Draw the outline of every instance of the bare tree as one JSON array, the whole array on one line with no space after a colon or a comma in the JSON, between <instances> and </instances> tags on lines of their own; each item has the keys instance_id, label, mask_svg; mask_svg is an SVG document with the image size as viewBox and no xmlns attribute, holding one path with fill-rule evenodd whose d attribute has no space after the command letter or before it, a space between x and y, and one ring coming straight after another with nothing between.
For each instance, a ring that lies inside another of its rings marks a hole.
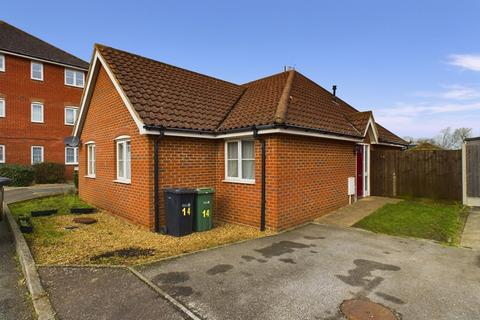
<instances>
[{"instance_id":1,"label":"bare tree","mask_svg":"<svg viewBox=\"0 0 480 320\"><path fill-rule=\"evenodd\" d=\"M450 127L448 127L441 130L439 135L434 138L434 144L446 149L460 149L465 138L471 137L472 129L470 128L458 128L453 131Z\"/></svg>"}]
</instances>

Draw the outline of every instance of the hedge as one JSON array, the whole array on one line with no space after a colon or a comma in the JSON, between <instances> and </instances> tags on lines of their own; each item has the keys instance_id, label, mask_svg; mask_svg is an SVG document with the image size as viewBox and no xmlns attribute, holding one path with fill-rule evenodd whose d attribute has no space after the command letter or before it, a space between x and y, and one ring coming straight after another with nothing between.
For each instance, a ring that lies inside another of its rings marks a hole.
<instances>
[{"instance_id":1,"label":"hedge","mask_svg":"<svg viewBox=\"0 0 480 320\"><path fill-rule=\"evenodd\" d=\"M43 162L45 163L40 163L33 165L33 167L35 174L35 182L40 184L43 183L58 183L65 182L65 165L57 163Z\"/></svg>"},{"instance_id":2,"label":"hedge","mask_svg":"<svg viewBox=\"0 0 480 320\"><path fill-rule=\"evenodd\" d=\"M10 185L15 186L28 186L32 184L35 178L35 172L32 166L28 166L13 164L4 164L0 166L0 176L10 178L12 181Z\"/></svg>"}]
</instances>

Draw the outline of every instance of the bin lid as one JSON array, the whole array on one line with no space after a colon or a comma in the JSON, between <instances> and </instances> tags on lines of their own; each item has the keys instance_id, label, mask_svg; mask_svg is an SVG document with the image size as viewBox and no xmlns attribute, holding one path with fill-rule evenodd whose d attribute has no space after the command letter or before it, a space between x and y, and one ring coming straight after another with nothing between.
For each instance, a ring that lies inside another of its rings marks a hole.
<instances>
[{"instance_id":1,"label":"bin lid","mask_svg":"<svg viewBox=\"0 0 480 320\"><path fill-rule=\"evenodd\" d=\"M169 189L164 189L164 193L182 194L193 194L196 192L195 189L181 188L167 188Z\"/></svg>"},{"instance_id":2,"label":"bin lid","mask_svg":"<svg viewBox=\"0 0 480 320\"><path fill-rule=\"evenodd\" d=\"M0 186L4 186L9 184L11 181L11 179L4 177L0 177Z\"/></svg>"},{"instance_id":3,"label":"bin lid","mask_svg":"<svg viewBox=\"0 0 480 320\"><path fill-rule=\"evenodd\" d=\"M196 191L197 194L210 194L215 192L215 190L216 189L207 187L203 187L201 188L197 188Z\"/></svg>"}]
</instances>

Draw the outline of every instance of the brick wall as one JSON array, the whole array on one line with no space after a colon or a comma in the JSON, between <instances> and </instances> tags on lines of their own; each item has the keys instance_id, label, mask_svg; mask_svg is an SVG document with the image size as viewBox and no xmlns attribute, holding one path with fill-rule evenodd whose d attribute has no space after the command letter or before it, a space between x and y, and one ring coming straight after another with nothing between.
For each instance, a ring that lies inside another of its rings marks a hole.
<instances>
[{"instance_id":1,"label":"brick wall","mask_svg":"<svg viewBox=\"0 0 480 320\"><path fill-rule=\"evenodd\" d=\"M92 97L90 106L81 136L82 145L79 150L79 192L81 198L97 207L105 209L134 223L152 229L154 225L153 200L153 147L152 142L147 136L138 134L138 129L123 102L109 79L105 70L101 69L98 75L97 82ZM131 135L131 184L127 184L116 182L116 147L115 138L122 135ZM83 143L94 140L96 147L96 178L85 177L87 173L87 156L86 147Z\"/></svg>"},{"instance_id":2,"label":"brick wall","mask_svg":"<svg viewBox=\"0 0 480 320\"><path fill-rule=\"evenodd\" d=\"M159 141L159 178L160 200L160 222L163 226L165 222L164 203L163 190L167 188L174 188L178 187L187 188L212 187L216 187L216 179L217 156L218 142L213 140L188 138L164 137ZM213 202L217 203L218 200Z\"/></svg>"},{"instance_id":3,"label":"brick wall","mask_svg":"<svg viewBox=\"0 0 480 320\"><path fill-rule=\"evenodd\" d=\"M6 163L31 164L31 146L36 145L44 146L44 160L50 162L65 163L64 137L72 135L73 126L64 125L64 106L78 106L83 89L64 85L64 67L51 64L44 63L44 81L37 81L30 79L30 60L5 54L6 66L6 72L0 72L0 96L6 100L6 118L0 117L0 144L6 145ZM44 102L44 123L31 123L31 102ZM68 179L72 177L73 166L67 166Z\"/></svg>"},{"instance_id":4,"label":"brick wall","mask_svg":"<svg viewBox=\"0 0 480 320\"><path fill-rule=\"evenodd\" d=\"M278 229L285 229L314 219L348 204L348 177L354 177L356 172L355 156L353 152L354 143L316 138L280 135L276 139L276 150L273 161L277 167L278 190L277 194L278 208Z\"/></svg>"}]
</instances>

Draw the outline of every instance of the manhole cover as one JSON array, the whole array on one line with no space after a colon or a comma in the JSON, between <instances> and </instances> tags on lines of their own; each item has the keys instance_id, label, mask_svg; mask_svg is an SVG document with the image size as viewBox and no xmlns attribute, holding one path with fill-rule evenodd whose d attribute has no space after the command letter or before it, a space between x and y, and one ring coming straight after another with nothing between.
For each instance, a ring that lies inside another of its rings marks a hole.
<instances>
[{"instance_id":1,"label":"manhole cover","mask_svg":"<svg viewBox=\"0 0 480 320\"><path fill-rule=\"evenodd\" d=\"M73 221L77 223L86 224L92 224L97 222L97 220L93 218L84 217L80 217L78 218L74 218Z\"/></svg>"},{"instance_id":2,"label":"manhole cover","mask_svg":"<svg viewBox=\"0 0 480 320\"><path fill-rule=\"evenodd\" d=\"M373 302L367 299L352 299L344 301L341 305L340 309L345 316L350 320L398 320L399 318L389 309L379 304Z\"/></svg>"}]
</instances>

